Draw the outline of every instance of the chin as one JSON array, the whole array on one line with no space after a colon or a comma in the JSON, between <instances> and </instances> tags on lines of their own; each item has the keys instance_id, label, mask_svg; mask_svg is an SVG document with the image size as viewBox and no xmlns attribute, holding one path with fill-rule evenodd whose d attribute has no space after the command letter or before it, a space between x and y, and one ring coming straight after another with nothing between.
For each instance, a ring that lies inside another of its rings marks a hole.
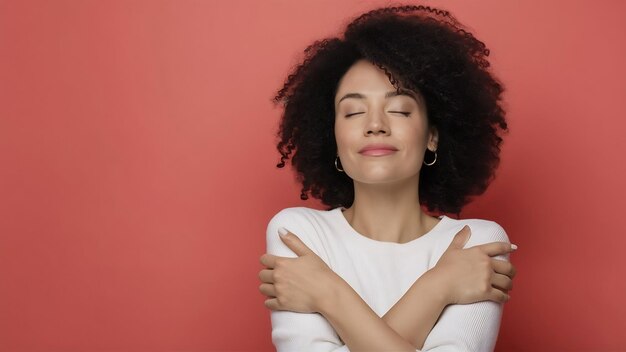
<instances>
[{"instance_id":1,"label":"chin","mask_svg":"<svg viewBox=\"0 0 626 352\"><path fill-rule=\"evenodd\" d=\"M353 178L353 181L364 184L390 184L399 182L407 178L399 177L396 175L368 175L367 177L363 177Z\"/></svg>"},{"instance_id":2,"label":"chin","mask_svg":"<svg viewBox=\"0 0 626 352\"><path fill-rule=\"evenodd\" d=\"M353 181L363 184L391 184L411 180L415 180L417 183L419 174L417 173L400 173L395 169L392 173L388 170L383 171L378 169L379 172L360 173L357 175L348 174L349 177L353 179Z\"/></svg>"}]
</instances>

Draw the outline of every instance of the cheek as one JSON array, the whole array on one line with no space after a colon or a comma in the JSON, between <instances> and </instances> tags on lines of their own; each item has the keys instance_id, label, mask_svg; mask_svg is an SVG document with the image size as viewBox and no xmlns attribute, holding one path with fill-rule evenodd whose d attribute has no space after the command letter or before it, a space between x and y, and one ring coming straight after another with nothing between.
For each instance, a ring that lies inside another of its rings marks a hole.
<instances>
[{"instance_id":1,"label":"cheek","mask_svg":"<svg viewBox=\"0 0 626 352\"><path fill-rule=\"evenodd\" d=\"M338 149L342 149L349 145L350 145L352 139L354 139L353 135L355 131L346 124L342 123L335 123L335 138Z\"/></svg>"},{"instance_id":2,"label":"cheek","mask_svg":"<svg viewBox=\"0 0 626 352\"><path fill-rule=\"evenodd\" d=\"M428 135L427 131L422 126L408 125L401 128L396 129L396 137L400 139L405 143L408 148L417 150L425 148L427 144L428 140Z\"/></svg>"}]
</instances>

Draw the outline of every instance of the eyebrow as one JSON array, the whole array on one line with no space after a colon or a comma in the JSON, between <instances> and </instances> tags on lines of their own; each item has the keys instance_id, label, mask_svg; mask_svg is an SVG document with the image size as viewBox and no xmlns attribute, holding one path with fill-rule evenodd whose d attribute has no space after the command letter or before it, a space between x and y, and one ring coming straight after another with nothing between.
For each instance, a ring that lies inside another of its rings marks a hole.
<instances>
[{"instance_id":1,"label":"eyebrow","mask_svg":"<svg viewBox=\"0 0 626 352\"><path fill-rule=\"evenodd\" d=\"M391 91L386 93L385 95L385 99L398 96L408 96L414 99L414 100L419 101L418 97L412 92L408 90L401 90L399 91ZM358 93L349 93L345 95L337 102L337 106L341 101L351 98L356 99L366 99L365 95Z\"/></svg>"}]
</instances>

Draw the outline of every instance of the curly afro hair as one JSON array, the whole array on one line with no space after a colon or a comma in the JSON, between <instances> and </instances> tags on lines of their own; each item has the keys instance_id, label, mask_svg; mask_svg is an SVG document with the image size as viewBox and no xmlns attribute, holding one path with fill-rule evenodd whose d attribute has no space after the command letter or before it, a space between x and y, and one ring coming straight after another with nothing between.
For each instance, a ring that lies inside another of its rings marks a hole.
<instances>
[{"instance_id":1,"label":"curly afro hair","mask_svg":"<svg viewBox=\"0 0 626 352\"><path fill-rule=\"evenodd\" d=\"M474 197L483 193L493 178L500 159L501 135L508 130L504 111L501 105L503 86L489 71L488 48L465 29L449 12L426 6L401 6L380 8L366 13L349 23L342 38L336 37L316 41L304 50L305 58L289 75L273 100L284 107L278 133L278 150L282 156L277 167L283 167L289 158L302 185L301 198L306 200L310 194L331 208L351 206L354 199L353 181L344 173L337 172L334 165L337 149L334 133L334 100L339 80L356 61L364 59L383 69L396 89L409 89L425 99L429 124L437 128L439 135L437 162L432 166L420 168L419 201L431 212L457 213Z\"/></svg>"}]
</instances>

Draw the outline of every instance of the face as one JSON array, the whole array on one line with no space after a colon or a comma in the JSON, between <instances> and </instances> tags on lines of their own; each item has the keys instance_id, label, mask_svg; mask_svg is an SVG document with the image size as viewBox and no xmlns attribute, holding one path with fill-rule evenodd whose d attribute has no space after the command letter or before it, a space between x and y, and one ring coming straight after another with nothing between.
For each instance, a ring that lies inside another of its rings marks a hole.
<instances>
[{"instance_id":1,"label":"face","mask_svg":"<svg viewBox=\"0 0 626 352\"><path fill-rule=\"evenodd\" d=\"M418 181L426 147L433 151L437 148L437 134L435 128L429 128L424 105L419 103L414 93L408 92L398 95L395 88L382 70L365 60L359 60L349 69L340 81L335 99L335 135L341 166L348 176L356 182L372 184L377 183L392 183L413 178Z\"/></svg>"}]
</instances>

